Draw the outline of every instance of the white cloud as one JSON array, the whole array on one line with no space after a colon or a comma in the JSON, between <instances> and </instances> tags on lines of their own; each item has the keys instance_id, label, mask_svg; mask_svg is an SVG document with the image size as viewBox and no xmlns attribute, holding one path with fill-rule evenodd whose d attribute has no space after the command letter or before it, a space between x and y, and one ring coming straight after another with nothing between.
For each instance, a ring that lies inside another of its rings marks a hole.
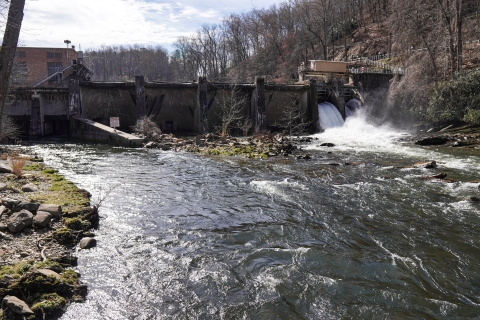
<instances>
[{"instance_id":1,"label":"white cloud","mask_svg":"<svg viewBox=\"0 0 480 320\"><path fill-rule=\"evenodd\" d=\"M269 6L273 3L280 3L280 0L241 0L237 1L225 0L208 0L204 1L192 0L186 0L177 2L168 0L33 0L27 0L20 41L20 45L32 46L59 47L63 46L63 40L68 39L78 47L80 43L83 49L94 48L103 45L118 45L125 44L162 45L168 48L178 37L192 34L205 23L219 23L223 17L233 12L249 11L255 7L260 8Z\"/></svg>"}]
</instances>

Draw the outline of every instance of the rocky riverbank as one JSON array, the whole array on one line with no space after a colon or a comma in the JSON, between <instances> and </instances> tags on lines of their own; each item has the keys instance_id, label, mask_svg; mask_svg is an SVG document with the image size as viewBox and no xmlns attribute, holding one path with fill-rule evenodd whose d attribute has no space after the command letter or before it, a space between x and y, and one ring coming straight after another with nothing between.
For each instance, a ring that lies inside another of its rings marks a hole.
<instances>
[{"instance_id":1,"label":"rocky riverbank","mask_svg":"<svg viewBox=\"0 0 480 320\"><path fill-rule=\"evenodd\" d=\"M302 137L292 138L284 136L280 134L270 134L256 135L249 137L234 137L228 136L224 137L211 133L207 134L182 138L177 137L172 134L160 134L144 144L145 148L155 148L165 150L185 151L207 155L230 156L242 156L248 158L266 159L271 157L282 156L294 156L300 159L309 159L311 156L299 147L299 143L308 143L317 139L310 137Z\"/></svg>"},{"instance_id":2,"label":"rocky riverbank","mask_svg":"<svg viewBox=\"0 0 480 320\"><path fill-rule=\"evenodd\" d=\"M461 148L476 149L480 150L480 126L464 125L451 125L447 125L428 128L423 129L410 139L418 145L425 146L437 146Z\"/></svg>"},{"instance_id":3,"label":"rocky riverbank","mask_svg":"<svg viewBox=\"0 0 480 320\"><path fill-rule=\"evenodd\" d=\"M79 281L79 275L71 268L76 265L75 249L78 243L84 248L94 245L94 236L89 230L98 224L98 213L96 207L90 207L90 195L87 191L80 189L60 175L54 169L46 167L41 160L36 157L3 154L0 164L0 296L2 303L0 319L55 319L61 314L70 301L83 302L88 288Z\"/></svg>"}]
</instances>

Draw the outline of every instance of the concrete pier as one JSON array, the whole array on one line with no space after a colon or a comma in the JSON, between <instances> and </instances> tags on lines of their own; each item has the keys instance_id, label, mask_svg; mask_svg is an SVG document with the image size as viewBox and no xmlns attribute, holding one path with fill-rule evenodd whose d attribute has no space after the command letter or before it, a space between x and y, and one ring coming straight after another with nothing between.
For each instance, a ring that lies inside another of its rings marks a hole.
<instances>
[{"instance_id":1,"label":"concrete pier","mask_svg":"<svg viewBox=\"0 0 480 320\"><path fill-rule=\"evenodd\" d=\"M73 137L82 140L90 141L94 142L111 144L128 147L143 147L143 139L136 136L112 128L97 122L76 116L70 118L71 133Z\"/></svg>"}]
</instances>

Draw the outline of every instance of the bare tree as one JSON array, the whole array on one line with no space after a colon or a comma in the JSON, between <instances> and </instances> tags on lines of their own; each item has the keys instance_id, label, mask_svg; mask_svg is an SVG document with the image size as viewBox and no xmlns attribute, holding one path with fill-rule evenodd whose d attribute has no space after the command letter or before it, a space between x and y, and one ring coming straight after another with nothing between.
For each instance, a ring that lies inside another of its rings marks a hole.
<instances>
[{"instance_id":1,"label":"bare tree","mask_svg":"<svg viewBox=\"0 0 480 320\"><path fill-rule=\"evenodd\" d=\"M308 133L309 128L311 121L308 120L306 106L301 103L297 97L290 95L291 101L283 110L283 116L280 120L279 126L284 129L284 133L290 136L296 135L300 135Z\"/></svg>"},{"instance_id":2,"label":"bare tree","mask_svg":"<svg viewBox=\"0 0 480 320\"><path fill-rule=\"evenodd\" d=\"M219 95L222 97L215 99L218 104L219 109L218 113L221 123L217 130L222 137L229 135L234 126L245 119L245 111L244 111L247 99L247 96L241 92L241 91L236 85L231 88L223 91L223 95Z\"/></svg>"},{"instance_id":3,"label":"bare tree","mask_svg":"<svg viewBox=\"0 0 480 320\"><path fill-rule=\"evenodd\" d=\"M23 12L25 4L25 0L11 0L9 8L6 26L0 53L0 123L2 123L4 107L7 96L9 86L9 82L18 41L21 25L23 18Z\"/></svg>"},{"instance_id":4,"label":"bare tree","mask_svg":"<svg viewBox=\"0 0 480 320\"><path fill-rule=\"evenodd\" d=\"M241 130L242 130L244 136L248 136L248 134L253 126L253 122L251 119L245 118L237 122L237 127Z\"/></svg>"}]
</instances>

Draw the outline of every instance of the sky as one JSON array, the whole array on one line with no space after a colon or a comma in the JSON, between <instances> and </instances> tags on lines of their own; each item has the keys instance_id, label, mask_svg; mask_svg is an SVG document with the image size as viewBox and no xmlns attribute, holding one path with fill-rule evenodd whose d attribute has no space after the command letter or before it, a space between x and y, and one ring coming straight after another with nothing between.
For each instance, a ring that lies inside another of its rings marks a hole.
<instances>
[{"instance_id":1,"label":"sky","mask_svg":"<svg viewBox=\"0 0 480 320\"><path fill-rule=\"evenodd\" d=\"M220 23L222 19L232 13L241 13L256 9L268 8L274 4L279 5L284 0L181 0L177 1L165 0L27 0L25 6L24 17L18 46L59 47L66 47L64 40L68 39L79 50L99 48L103 45L128 45L139 44L144 46L153 45L160 45L172 52L172 43L180 36L187 36L193 34L204 24Z\"/></svg>"}]
</instances>

